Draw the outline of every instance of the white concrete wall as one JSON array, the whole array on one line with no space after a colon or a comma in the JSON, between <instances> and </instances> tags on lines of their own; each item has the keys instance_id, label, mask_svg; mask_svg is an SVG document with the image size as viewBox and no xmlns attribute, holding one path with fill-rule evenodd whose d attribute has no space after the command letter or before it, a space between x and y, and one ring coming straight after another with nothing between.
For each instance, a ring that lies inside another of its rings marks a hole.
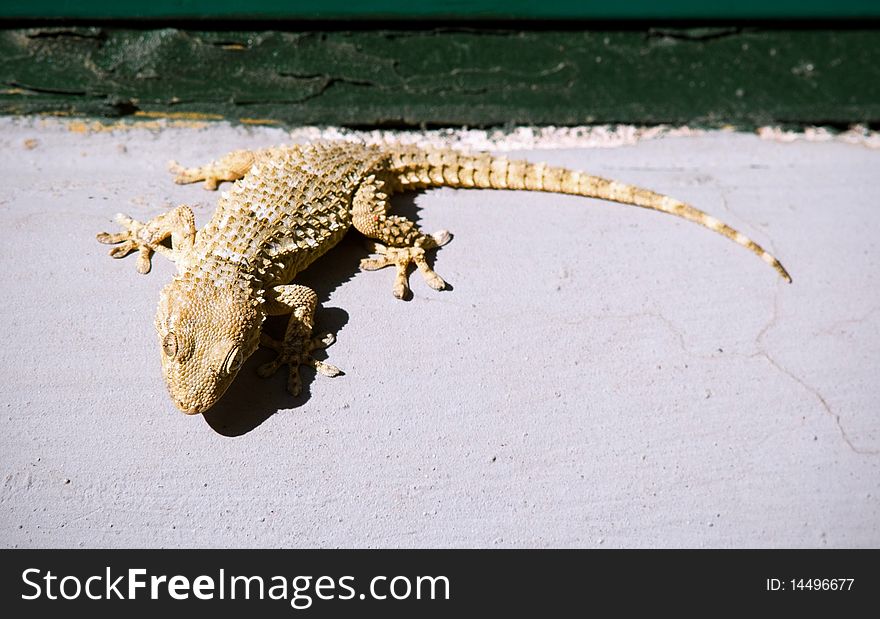
<instances>
[{"instance_id":1,"label":"white concrete wall","mask_svg":"<svg viewBox=\"0 0 880 619\"><path fill-rule=\"evenodd\" d=\"M342 378L307 380L307 396L293 401L284 390L284 375L263 382L253 371L270 353L255 354L220 405L206 416L188 417L176 411L164 391L152 321L158 292L174 269L158 257L150 276L137 275L133 258L113 262L94 238L119 210L144 220L182 201L194 205L200 224L207 220L218 195L172 184L164 166L169 158L195 165L230 150L283 142L283 131L224 126L80 133L63 121L0 120L0 292L0 479L0 545L7 547L861 547L880 544L880 151L845 143L779 143L731 133L668 137L613 149L570 148L512 153L640 184L691 202L740 229L775 253L794 275L789 286L758 258L714 233L666 215L574 197L516 192L436 190L397 202L430 229L449 228L456 238L436 255L436 269L454 288L436 293L414 276L412 302L391 298L392 272L356 273L364 250L356 238L348 239L299 280L316 288L324 305L317 322L339 335L327 358L347 372Z\"/></svg>"}]
</instances>

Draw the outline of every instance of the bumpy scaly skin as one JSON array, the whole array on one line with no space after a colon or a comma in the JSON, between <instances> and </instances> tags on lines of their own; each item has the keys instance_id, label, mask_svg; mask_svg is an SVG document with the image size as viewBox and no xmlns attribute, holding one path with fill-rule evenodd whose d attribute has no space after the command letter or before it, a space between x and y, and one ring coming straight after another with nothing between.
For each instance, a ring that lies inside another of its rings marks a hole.
<instances>
[{"instance_id":1,"label":"bumpy scaly skin","mask_svg":"<svg viewBox=\"0 0 880 619\"><path fill-rule=\"evenodd\" d=\"M377 147L344 142L317 142L255 151L236 151L204 167L187 169L171 162L178 183L204 182L206 189L216 189L222 181L235 181L230 191L223 193L213 217L201 231L196 231L192 211L184 204L144 224L122 215L116 216L124 232L98 235L99 242L118 244L109 254L117 259L137 250L139 272L148 273L153 252L161 252L176 263L179 273L161 292L155 324L162 350L163 373L173 402L185 413L205 412L222 396L243 363L261 343L278 352L276 360L260 368L260 375L269 376L285 364L290 365L289 390L296 395L300 390L299 365L309 365L328 377L340 374L338 368L312 358L311 351L331 345L333 336L311 337L317 297L308 287L289 283L301 271L337 243L351 226L372 240L379 256L361 261L366 271L393 265L397 271L392 293L400 299L408 296L408 271L414 264L431 287L441 290L446 284L427 264L424 253L447 242L451 236L445 231L425 235L411 220L389 214L389 196L400 191L437 187L517 189L564 193L610 200L666 212L700 224L752 250L790 282L789 274L775 258L742 234L692 206L648 190L565 169L478 154L407 147ZM277 342L261 332L266 315L291 315L283 341ZM162 243L171 236L171 248Z\"/></svg>"}]
</instances>

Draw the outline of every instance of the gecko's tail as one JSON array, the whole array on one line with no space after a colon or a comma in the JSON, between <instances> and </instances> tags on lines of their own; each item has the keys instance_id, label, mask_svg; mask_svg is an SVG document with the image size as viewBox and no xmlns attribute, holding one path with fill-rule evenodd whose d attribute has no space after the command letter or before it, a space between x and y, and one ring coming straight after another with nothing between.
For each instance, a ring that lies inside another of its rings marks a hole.
<instances>
[{"instance_id":1,"label":"gecko's tail","mask_svg":"<svg viewBox=\"0 0 880 619\"><path fill-rule=\"evenodd\" d=\"M748 237L714 217L690 205L668 196L638 187L564 168L515 160L483 154L470 155L451 150L403 152L397 164L402 185L411 187L445 186L467 188L488 188L539 191L568 194L608 200L655 210L686 219L716 232L753 252L772 267L790 284L792 277L777 259Z\"/></svg>"}]
</instances>

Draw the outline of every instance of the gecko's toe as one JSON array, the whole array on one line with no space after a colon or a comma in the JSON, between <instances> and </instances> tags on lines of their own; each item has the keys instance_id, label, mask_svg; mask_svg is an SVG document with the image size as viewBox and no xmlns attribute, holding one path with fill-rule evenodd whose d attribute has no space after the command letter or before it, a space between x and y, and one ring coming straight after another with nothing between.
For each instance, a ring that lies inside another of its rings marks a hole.
<instances>
[{"instance_id":1,"label":"gecko's toe","mask_svg":"<svg viewBox=\"0 0 880 619\"><path fill-rule=\"evenodd\" d=\"M325 332L311 340L312 349L323 349L328 347L332 345L336 342L336 338L335 334L329 332Z\"/></svg>"},{"instance_id":2,"label":"gecko's toe","mask_svg":"<svg viewBox=\"0 0 880 619\"><path fill-rule=\"evenodd\" d=\"M335 377L344 374L339 368L331 364L328 364L322 361L314 359L310 359L310 362L317 372L328 377Z\"/></svg>"},{"instance_id":3,"label":"gecko's toe","mask_svg":"<svg viewBox=\"0 0 880 619\"><path fill-rule=\"evenodd\" d=\"M268 378L274 375L283 364L282 357L279 355L275 360L261 365L257 369L257 374L263 378Z\"/></svg>"},{"instance_id":4,"label":"gecko's toe","mask_svg":"<svg viewBox=\"0 0 880 619\"><path fill-rule=\"evenodd\" d=\"M300 395L302 391L302 380L299 371L299 367L292 366L290 369L288 378L287 387L288 392L293 396L296 397Z\"/></svg>"},{"instance_id":5,"label":"gecko's toe","mask_svg":"<svg viewBox=\"0 0 880 619\"><path fill-rule=\"evenodd\" d=\"M396 264L397 270L394 283L392 289L392 293L395 298L402 300L408 300L411 298L412 294L408 284L408 262L398 263Z\"/></svg>"},{"instance_id":6,"label":"gecko's toe","mask_svg":"<svg viewBox=\"0 0 880 619\"><path fill-rule=\"evenodd\" d=\"M264 346L273 350L280 353L282 348L280 342L264 332L260 334L260 345Z\"/></svg>"},{"instance_id":7,"label":"gecko's toe","mask_svg":"<svg viewBox=\"0 0 880 619\"><path fill-rule=\"evenodd\" d=\"M122 233L113 233L101 232L96 235L96 241L105 244L117 244L129 240L129 234L124 232Z\"/></svg>"},{"instance_id":8,"label":"gecko's toe","mask_svg":"<svg viewBox=\"0 0 880 619\"><path fill-rule=\"evenodd\" d=\"M131 253L137 250L138 246L134 241L129 240L125 240L115 247L112 247L108 252L110 256L116 259L120 259L125 257Z\"/></svg>"},{"instance_id":9,"label":"gecko's toe","mask_svg":"<svg viewBox=\"0 0 880 619\"><path fill-rule=\"evenodd\" d=\"M370 271L377 270L393 265L394 261L386 256L381 256L373 258L365 258L361 260L360 267L364 270Z\"/></svg>"},{"instance_id":10,"label":"gecko's toe","mask_svg":"<svg viewBox=\"0 0 880 619\"><path fill-rule=\"evenodd\" d=\"M151 264L152 250L146 247L140 247L139 250L138 260L136 269L138 273L145 275L149 273L151 269Z\"/></svg>"},{"instance_id":11,"label":"gecko's toe","mask_svg":"<svg viewBox=\"0 0 880 619\"><path fill-rule=\"evenodd\" d=\"M437 247L443 246L449 242L453 237L453 235L449 231L445 230L440 230L430 235Z\"/></svg>"}]
</instances>

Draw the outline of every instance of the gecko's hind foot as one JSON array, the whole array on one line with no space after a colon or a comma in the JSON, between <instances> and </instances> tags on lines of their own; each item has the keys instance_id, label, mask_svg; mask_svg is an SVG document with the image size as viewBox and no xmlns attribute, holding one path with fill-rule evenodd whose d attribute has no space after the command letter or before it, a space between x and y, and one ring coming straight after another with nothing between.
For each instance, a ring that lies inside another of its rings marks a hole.
<instances>
[{"instance_id":1,"label":"gecko's hind foot","mask_svg":"<svg viewBox=\"0 0 880 619\"><path fill-rule=\"evenodd\" d=\"M396 274L392 292L397 299L407 299L411 293L408 282L409 265L414 264L422 275L427 284L432 288L439 291L446 287L446 283L428 264L426 258L426 250L432 249L445 244L451 239L451 234L444 229L432 235L423 237L412 247L391 247L374 242L368 244L371 251L378 253L379 257L362 259L360 265L363 270L376 270L389 266L396 266Z\"/></svg>"},{"instance_id":2,"label":"gecko's hind foot","mask_svg":"<svg viewBox=\"0 0 880 619\"><path fill-rule=\"evenodd\" d=\"M117 246L110 249L109 254L112 258L121 259L135 251L139 251L137 267L137 271L142 274L149 273L151 266L151 258L155 248L154 244L150 242L150 233L146 225L120 213L115 216L116 222L124 228L124 232L114 233L101 232L95 236L98 241L105 244L113 244Z\"/></svg>"},{"instance_id":3,"label":"gecko's hind foot","mask_svg":"<svg viewBox=\"0 0 880 619\"><path fill-rule=\"evenodd\" d=\"M310 366L323 376L334 377L343 374L342 370L335 366L316 359L310 354L315 350L324 349L335 343L335 335L327 333L318 337L300 340L289 343L282 343L266 335L261 335L261 344L276 351L278 355L275 360L261 365L257 371L261 377L266 378L273 376L283 364L289 365L288 390L293 396L299 396L302 390L302 384L299 370L301 366Z\"/></svg>"}]
</instances>

